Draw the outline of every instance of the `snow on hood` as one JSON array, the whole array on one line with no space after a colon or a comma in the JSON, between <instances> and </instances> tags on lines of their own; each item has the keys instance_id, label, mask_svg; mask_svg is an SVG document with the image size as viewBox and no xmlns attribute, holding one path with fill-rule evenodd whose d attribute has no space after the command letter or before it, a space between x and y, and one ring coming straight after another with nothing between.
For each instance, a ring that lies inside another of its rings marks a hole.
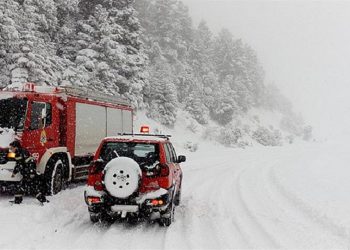
<instances>
[{"instance_id":1,"label":"snow on hood","mask_svg":"<svg viewBox=\"0 0 350 250\"><path fill-rule=\"evenodd\" d=\"M4 148L9 147L9 145L13 140L14 142L15 136L15 131L13 129L1 128L0 126L0 148Z\"/></svg>"}]
</instances>

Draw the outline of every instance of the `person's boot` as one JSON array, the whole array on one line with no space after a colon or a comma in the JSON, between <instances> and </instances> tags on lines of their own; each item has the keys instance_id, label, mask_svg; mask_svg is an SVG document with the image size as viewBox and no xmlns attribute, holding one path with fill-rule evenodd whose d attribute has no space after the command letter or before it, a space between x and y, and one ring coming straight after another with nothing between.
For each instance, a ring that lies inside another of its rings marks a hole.
<instances>
[{"instance_id":1,"label":"person's boot","mask_svg":"<svg viewBox=\"0 0 350 250\"><path fill-rule=\"evenodd\" d=\"M36 198L40 201L38 202L45 203L43 202L48 202L48 201L45 196L44 194L40 193L39 192L36 196Z\"/></svg>"},{"instance_id":2,"label":"person's boot","mask_svg":"<svg viewBox=\"0 0 350 250\"><path fill-rule=\"evenodd\" d=\"M23 199L22 195L15 195L14 203L17 204L21 204L23 200Z\"/></svg>"}]
</instances>

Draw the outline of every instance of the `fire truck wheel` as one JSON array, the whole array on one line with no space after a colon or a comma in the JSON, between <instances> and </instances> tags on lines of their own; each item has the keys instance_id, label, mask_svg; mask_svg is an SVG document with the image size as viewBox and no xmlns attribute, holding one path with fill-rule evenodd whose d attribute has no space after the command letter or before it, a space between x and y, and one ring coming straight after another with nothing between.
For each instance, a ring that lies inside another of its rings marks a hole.
<instances>
[{"instance_id":1,"label":"fire truck wheel","mask_svg":"<svg viewBox=\"0 0 350 250\"><path fill-rule=\"evenodd\" d=\"M49 165L49 170L46 174L46 177L48 189L48 194L49 194L53 195L58 193L62 190L64 185L63 168L63 164L62 160L58 158L59 159L54 159L50 160Z\"/></svg>"}]
</instances>

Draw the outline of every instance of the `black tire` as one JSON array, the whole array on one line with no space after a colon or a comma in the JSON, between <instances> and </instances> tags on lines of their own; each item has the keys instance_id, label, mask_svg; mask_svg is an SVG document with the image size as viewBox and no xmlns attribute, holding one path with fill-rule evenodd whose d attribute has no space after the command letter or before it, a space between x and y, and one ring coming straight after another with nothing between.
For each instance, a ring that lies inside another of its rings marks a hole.
<instances>
[{"instance_id":1,"label":"black tire","mask_svg":"<svg viewBox=\"0 0 350 250\"><path fill-rule=\"evenodd\" d=\"M175 206L179 206L181 202L181 192L182 180L182 176L181 176L179 188L175 196L174 201Z\"/></svg>"},{"instance_id":2,"label":"black tire","mask_svg":"<svg viewBox=\"0 0 350 250\"><path fill-rule=\"evenodd\" d=\"M65 183L63 168L64 169L63 161L59 158L53 158L55 159L50 159L50 161L48 164L49 168L47 173L45 173L46 181L47 185L47 194L50 195L54 195L58 193L63 189L64 189Z\"/></svg>"},{"instance_id":3,"label":"black tire","mask_svg":"<svg viewBox=\"0 0 350 250\"><path fill-rule=\"evenodd\" d=\"M109 215L104 212L92 213L90 211L90 221L93 223L100 223L106 225L110 225L114 223L115 221L116 220Z\"/></svg>"},{"instance_id":4,"label":"black tire","mask_svg":"<svg viewBox=\"0 0 350 250\"><path fill-rule=\"evenodd\" d=\"M174 200L174 204L175 206L179 206L181 202L181 188L180 188L175 196Z\"/></svg>"},{"instance_id":5,"label":"black tire","mask_svg":"<svg viewBox=\"0 0 350 250\"><path fill-rule=\"evenodd\" d=\"M130 216L126 218L128 219L127 220L128 224L132 225L136 225L139 221L139 218L136 216Z\"/></svg>"},{"instance_id":6,"label":"black tire","mask_svg":"<svg viewBox=\"0 0 350 250\"><path fill-rule=\"evenodd\" d=\"M96 223L100 221L101 221L101 214L94 213L90 213L90 220L92 223Z\"/></svg>"},{"instance_id":7,"label":"black tire","mask_svg":"<svg viewBox=\"0 0 350 250\"><path fill-rule=\"evenodd\" d=\"M175 208L175 204L172 202L169 206L167 213L164 214L159 220L159 225L163 227L168 227L174 222Z\"/></svg>"}]
</instances>

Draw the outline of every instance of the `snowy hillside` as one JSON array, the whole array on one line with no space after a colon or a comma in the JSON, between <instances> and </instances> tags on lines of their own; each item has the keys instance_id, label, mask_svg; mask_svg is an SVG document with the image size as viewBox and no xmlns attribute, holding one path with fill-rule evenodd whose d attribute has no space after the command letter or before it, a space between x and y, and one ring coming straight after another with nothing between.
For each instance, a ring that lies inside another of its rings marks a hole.
<instances>
[{"instance_id":1,"label":"snowy hillside","mask_svg":"<svg viewBox=\"0 0 350 250\"><path fill-rule=\"evenodd\" d=\"M305 124L295 116L291 105L276 87L267 84L264 77L264 69L254 48L224 28L217 34L213 33L204 21L195 27L186 5L181 0L93 1L88 0L70 1L66 0L54 1L0 1L0 89L9 86L15 87L27 82L33 82L38 85L47 85L60 86L73 85L127 98L136 109L145 111L148 116L171 128L182 115L185 110L194 124L188 129L208 128L207 134L227 146L243 147L258 142L263 145L280 145L287 141L293 141L292 137L303 137ZM266 119L264 113L272 112L279 116L284 116L284 123L271 127L257 121ZM249 127L251 112L258 111L254 116L255 124ZM212 135L213 130L217 131L217 135Z\"/></svg>"}]
</instances>

